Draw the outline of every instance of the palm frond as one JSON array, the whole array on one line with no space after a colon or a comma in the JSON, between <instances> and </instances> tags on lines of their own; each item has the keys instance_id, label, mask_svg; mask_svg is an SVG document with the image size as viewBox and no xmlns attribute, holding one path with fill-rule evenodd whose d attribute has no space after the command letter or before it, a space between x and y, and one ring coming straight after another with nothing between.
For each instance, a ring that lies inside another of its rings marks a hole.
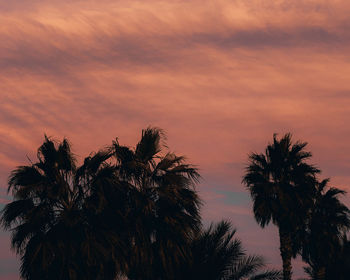
<instances>
[{"instance_id":1,"label":"palm frond","mask_svg":"<svg viewBox=\"0 0 350 280\"><path fill-rule=\"evenodd\" d=\"M142 134L141 138L139 142L136 146L135 153L138 159L145 163L148 162L154 158L157 154L161 152L162 148L162 144L161 141L165 136L164 131L158 128L153 127L149 127L143 130L142 129Z\"/></svg>"}]
</instances>

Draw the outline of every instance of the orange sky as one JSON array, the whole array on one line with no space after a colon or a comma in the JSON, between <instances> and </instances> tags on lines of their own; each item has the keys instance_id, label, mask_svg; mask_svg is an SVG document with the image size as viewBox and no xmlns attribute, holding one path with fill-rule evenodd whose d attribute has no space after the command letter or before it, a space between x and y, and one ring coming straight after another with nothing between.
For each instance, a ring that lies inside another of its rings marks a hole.
<instances>
[{"instance_id":1,"label":"orange sky","mask_svg":"<svg viewBox=\"0 0 350 280\"><path fill-rule=\"evenodd\" d=\"M314 153L314 161L335 186L350 190L350 86L349 82L350 66L350 2L345 0L296 0L178 1L116 1L0 0L0 203L6 203L6 180L9 173L16 166L27 162L26 154L33 159L45 133L60 139L65 136L71 140L75 152L82 158L118 137L123 144L134 145L140 135L141 129L151 124L167 130L169 148L177 153L186 155L190 162L199 165L203 179L198 189L206 203L202 212L206 221L230 219L238 229L238 233L250 253L264 254L271 266L280 267L276 227L260 230L253 219L250 208L251 204L248 194L240 183L249 151L262 151L274 133L292 132L295 138L310 142L308 148ZM17 266L10 252L8 235L1 232L0 279L17 279ZM302 275L301 264L297 262L295 276Z\"/></svg>"}]
</instances>

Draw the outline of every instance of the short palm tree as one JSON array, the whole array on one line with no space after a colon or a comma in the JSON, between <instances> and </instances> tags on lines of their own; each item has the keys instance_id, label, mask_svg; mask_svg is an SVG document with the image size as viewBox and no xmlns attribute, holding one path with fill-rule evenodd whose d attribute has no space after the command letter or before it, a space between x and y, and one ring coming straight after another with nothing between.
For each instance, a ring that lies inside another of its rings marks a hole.
<instances>
[{"instance_id":1,"label":"short palm tree","mask_svg":"<svg viewBox=\"0 0 350 280\"><path fill-rule=\"evenodd\" d=\"M199 178L198 170L191 165L185 163L184 157L167 152L163 154L163 150L166 146L164 142L164 133L159 128L148 128L142 131L142 137L134 149L119 144L117 139L111 149L116 161L115 166L120 182L129 186L130 191L128 219L133 222L130 229L131 234L130 239L131 248L128 279L164 279L165 275L170 279L179 263L188 258L190 237L199 229L200 221L199 209L200 201L194 188Z\"/></svg>"},{"instance_id":2,"label":"short palm tree","mask_svg":"<svg viewBox=\"0 0 350 280\"><path fill-rule=\"evenodd\" d=\"M348 280L350 273L350 241L346 235L344 235L341 241L340 245L341 245L340 249L333 259L328 263L326 273L326 279Z\"/></svg>"},{"instance_id":3,"label":"short palm tree","mask_svg":"<svg viewBox=\"0 0 350 280\"><path fill-rule=\"evenodd\" d=\"M337 257L341 251L343 238L350 226L350 210L338 199L339 195L344 195L346 192L333 187L328 187L329 180L326 179L316 184L316 192L313 206L310 212L310 217L307 223L307 228L303 244L302 253L303 259L309 263L313 272L313 278L319 280L334 279L327 269Z\"/></svg>"},{"instance_id":4,"label":"short palm tree","mask_svg":"<svg viewBox=\"0 0 350 280\"><path fill-rule=\"evenodd\" d=\"M65 138L59 145L45 136L45 141L38 150L38 162L25 166L21 166L14 170L9 179L9 190L13 193L14 200L3 209L1 218L2 226L12 231L12 247L21 257L21 278L26 279L55 279L59 280L90 279L113 279L118 269L126 266L121 257L115 258L115 251L109 248L120 248L121 242L107 225L102 225L96 217L97 209L93 194L103 186L115 185L116 179L112 172L107 172L111 169L105 162L109 155L99 153L86 159L83 166L77 168L68 142Z\"/></svg>"},{"instance_id":5,"label":"short palm tree","mask_svg":"<svg viewBox=\"0 0 350 280\"><path fill-rule=\"evenodd\" d=\"M176 279L188 280L192 279L213 280L251 280L255 279L268 280L277 280L281 279L281 272L274 270L264 270L265 264L263 258L259 256L247 256L244 251L240 241L235 236L236 230L232 229L231 224L225 221L222 221L215 225L211 225L208 229L202 231L195 235L191 243L191 259L182 265L178 270L178 274Z\"/></svg>"},{"instance_id":6,"label":"short palm tree","mask_svg":"<svg viewBox=\"0 0 350 280\"><path fill-rule=\"evenodd\" d=\"M260 226L264 227L271 222L279 228L280 244L280 249L283 265L283 272L284 280L290 280L292 272L291 259L297 251L297 234L303 226L306 215L312 204L312 199L314 192L315 175L321 171L316 168L305 161L311 157L311 153L304 150L307 143L297 142L293 144L291 134L286 134L279 140L275 134L272 143L268 145L264 153L252 153L249 157L249 163L243 178L243 182L249 190L253 201L253 210L255 218Z\"/></svg>"}]
</instances>

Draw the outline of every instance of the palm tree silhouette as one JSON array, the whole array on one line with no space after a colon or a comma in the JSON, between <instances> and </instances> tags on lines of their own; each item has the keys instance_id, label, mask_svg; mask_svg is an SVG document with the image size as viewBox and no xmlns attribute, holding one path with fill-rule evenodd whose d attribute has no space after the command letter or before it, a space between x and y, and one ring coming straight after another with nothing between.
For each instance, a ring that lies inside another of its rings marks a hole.
<instances>
[{"instance_id":1,"label":"palm tree silhouette","mask_svg":"<svg viewBox=\"0 0 350 280\"><path fill-rule=\"evenodd\" d=\"M112 146L86 157L82 166L77 167L75 158L66 139L61 143L56 143L45 136L45 141L38 150L37 158L38 162L19 167L11 173L9 180L9 190L13 193L14 201L8 204L2 211L1 222L4 228L12 231L12 246L21 257L21 276L25 279L102 279L106 280L125 275L132 279L159 279L173 275L175 267L189 256L189 238L199 229L200 221L199 209L200 200L194 188L199 179L199 175L195 167L185 163L185 158L169 152L162 154L165 144L162 130L155 128L148 128L142 131L142 136L135 149L120 145L116 139Z\"/></svg>"},{"instance_id":2,"label":"palm tree silhouette","mask_svg":"<svg viewBox=\"0 0 350 280\"><path fill-rule=\"evenodd\" d=\"M203 230L195 235L191 243L191 259L185 263L178 269L177 279L187 280L191 279L214 280L241 280L245 279L277 280L281 279L281 272L274 270L264 270L265 263L262 257L258 256L250 256L245 253L239 240L235 236L236 230L232 228L231 224L225 221L221 221L215 225L211 224L208 229Z\"/></svg>"},{"instance_id":3,"label":"palm tree silhouette","mask_svg":"<svg viewBox=\"0 0 350 280\"><path fill-rule=\"evenodd\" d=\"M312 270L313 279L321 280L328 279L334 279L334 271L330 275L327 267L331 265L334 259L336 259L342 249L343 238L350 226L350 210L338 199L339 195L344 195L346 192L333 187L328 187L329 178L322 181L316 184L316 192L314 200L314 204L311 209L309 221L307 223L307 229L303 244L302 255L304 260L308 262Z\"/></svg>"},{"instance_id":4,"label":"palm tree silhouette","mask_svg":"<svg viewBox=\"0 0 350 280\"><path fill-rule=\"evenodd\" d=\"M130 242L131 246L128 278L134 279L171 279L177 266L187 258L189 253L189 237L199 230L200 218L199 212L200 200L194 188L199 179L199 175L196 168L191 165L185 163L185 158L168 152L163 154L163 150L166 146L164 142L165 138L163 131L157 128L148 128L143 130L141 138L134 149L119 144L118 139L114 142L111 150L116 161L115 166L120 181L130 187L130 208L127 218L132 221L130 232L132 232Z\"/></svg>"},{"instance_id":5,"label":"palm tree silhouette","mask_svg":"<svg viewBox=\"0 0 350 280\"><path fill-rule=\"evenodd\" d=\"M344 235L341 240L340 247L340 249L336 255L334 255L334 258L328 263L326 271L326 279L328 280L329 279L346 280L349 278L350 272L350 239L349 241L346 235Z\"/></svg>"},{"instance_id":6,"label":"palm tree silhouette","mask_svg":"<svg viewBox=\"0 0 350 280\"><path fill-rule=\"evenodd\" d=\"M83 166L77 169L74 156L66 139L57 145L45 135L45 141L38 150L37 158L38 162L25 166L20 166L11 173L9 180L9 190L13 193L14 201L5 206L2 212L1 222L4 227L12 231L12 247L21 257L21 278L29 279L113 279L118 270L125 266L125 262L121 256L115 257L115 252L109 248L120 248L122 243L111 229L105 226L101 226L101 222L96 218L92 193L102 185L115 184L113 174L107 171L111 169L105 162L108 155L99 153L86 159Z\"/></svg>"},{"instance_id":7,"label":"palm tree silhouette","mask_svg":"<svg viewBox=\"0 0 350 280\"><path fill-rule=\"evenodd\" d=\"M296 253L298 248L297 239L297 234L303 226L308 209L312 206L312 198L314 190L315 175L321 171L306 162L311 156L311 152L305 152L304 149L307 143L300 142L292 143L291 134L286 134L278 141L276 134L273 137L273 143L268 145L264 153L252 153L249 157L249 163L243 178L243 182L249 190L253 201L253 211L256 220L263 228L271 222L279 227L280 245L280 249L283 265L283 274L284 280L290 280L292 272L291 259Z\"/></svg>"}]
</instances>

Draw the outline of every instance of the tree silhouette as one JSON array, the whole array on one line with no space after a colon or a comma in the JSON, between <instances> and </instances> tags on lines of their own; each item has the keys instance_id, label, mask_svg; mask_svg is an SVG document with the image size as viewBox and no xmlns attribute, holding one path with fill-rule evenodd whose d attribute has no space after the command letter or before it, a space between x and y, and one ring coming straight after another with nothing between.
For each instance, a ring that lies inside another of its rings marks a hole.
<instances>
[{"instance_id":1,"label":"tree silhouette","mask_svg":"<svg viewBox=\"0 0 350 280\"><path fill-rule=\"evenodd\" d=\"M348 236L344 235L341 241L340 245L341 245L340 249L336 255L334 255L334 258L330 260L330 261L327 265L326 274L326 278L327 280L332 279L342 280L346 280L349 278L350 272L350 242L347 237Z\"/></svg>"},{"instance_id":2,"label":"tree silhouette","mask_svg":"<svg viewBox=\"0 0 350 280\"><path fill-rule=\"evenodd\" d=\"M109 248L122 248L122 242L115 233L96 219L96 207L92 207L92 199L91 194L102 185L113 184L115 189L115 178L112 172L108 172L111 168L107 164L101 165L104 161L99 153L86 159L83 166L76 168L74 156L66 139L57 145L45 136L45 141L38 150L38 162L25 166L20 166L12 172L9 181L9 190L13 193L14 201L10 203L3 209L1 220L4 227L12 231L12 247L21 257L21 278L29 279L113 279L116 273L126 265L121 255L115 256L115 250Z\"/></svg>"},{"instance_id":3,"label":"tree silhouette","mask_svg":"<svg viewBox=\"0 0 350 280\"><path fill-rule=\"evenodd\" d=\"M241 280L245 279L277 280L281 279L281 272L274 270L264 270L265 263L262 257L258 256L250 256L245 253L239 240L235 236L236 230L232 229L231 224L225 221L222 221L215 225L211 224L209 228L198 233L194 237L191 243L191 259L182 265L178 270L178 274L176 279L188 280L192 279L213 280Z\"/></svg>"},{"instance_id":4,"label":"tree silhouette","mask_svg":"<svg viewBox=\"0 0 350 280\"><path fill-rule=\"evenodd\" d=\"M131 279L158 279L172 276L175 268L189 256L189 238L199 229L200 221L199 209L200 201L194 187L199 178L198 170L185 162L185 158L168 152L163 155L164 141L164 133L158 128L148 128L142 131L142 137L134 149L119 144L117 139L111 147L104 149L85 158L83 165L77 168L75 158L66 139L58 144L46 137L44 142L38 150L38 162L19 167L11 173L9 180L9 189L15 199L3 209L1 219L4 228L12 231L12 247L21 257L21 276L25 279L113 279L118 275L126 275Z\"/></svg>"},{"instance_id":5,"label":"tree silhouette","mask_svg":"<svg viewBox=\"0 0 350 280\"><path fill-rule=\"evenodd\" d=\"M313 279L321 280L328 279L334 279L334 270L331 275L327 267L331 266L342 250L342 244L344 235L350 227L349 209L342 203L340 201L338 197L345 194L345 192L333 187L328 187L329 178L322 181L316 184L316 192L313 206L310 212L310 217L307 223L307 228L303 244L302 255L304 260L308 262L311 268Z\"/></svg>"},{"instance_id":6,"label":"tree silhouette","mask_svg":"<svg viewBox=\"0 0 350 280\"><path fill-rule=\"evenodd\" d=\"M297 240L297 234L302 228L305 223L305 218L308 211L312 205L312 200L314 189L315 175L321 171L316 168L305 161L311 157L311 153L303 150L308 143L297 142L293 144L291 138L291 134L286 134L279 141L275 134L273 138L273 143L268 145L264 153L252 153L249 157L249 163L243 178L243 182L249 190L253 201L253 211L256 220L263 228L271 222L279 227L280 245L280 249L283 265L283 272L284 280L290 280L292 272L291 259L297 251L298 247Z\"/></svg>"},{"instance_id":7,"label":"tree silhouette","mask_svg":"<svg viewBox=\"0 0 350 280\"><path fill-rule=\"evenodd\" d=\"M112 280L120 277L132 280L218 279L222 280L257 279L281 279L280 271L264 270L265 263L261 257L246 255L230 224L224 221L203 230L199 211L201 203L195 188L200 177L196 168L186 162L184 157L168 152L163 131L157 128L150 127L142 131L141 138L134 148L120 145L117 138L111 146L92 154L78 167L68 141L56 142L45 136L44 143L39 147L36 162L17 167L10 175L8 185L14 199L1 211L1 225L12 232L11 241L13 249L21 258L21 278L29 280L35 279L72 280L83 279ZM304 150L307 143L300 142L292 143L290 133L278 140L276 134L264 153L251 153L243 180L252 197L254 216L262 228L271 222L279 227L281 257L283 262L283 279L291 279L291 259L299 252L310 265L307 271L314 279L328 280L335 276L341 280L348 276L349 244L345 234L350 227L349 210L338 198L346 192L328 186L328 180L317 182L316 175L321 171L306 162L312 155Z\"/></svg>"},{"instance_id":8,"label":"tree silhouette","mask_svg":"<svg viewBox=\"0 0 350 280\"><path fill-rule=\"evenodd\" d=\"M171 279L177 266L188 258L190 236L199 229L200 221L199 209L200 201L194 188L199 176L196 168L184 162L185 158L169 152L162 154L165 147L163 131L157 128L148 128L142 131L142 137L134 149L119 144L118 139L113 143L112 152L116 161L115 167L120 181L129 186L132 194L130 197L132 206L128 214L128 219L133 221L130 229L132 233L130 242L132 246L130 254L131 258L128 278L133 279Z\"/></svg>"}]
</instances>

